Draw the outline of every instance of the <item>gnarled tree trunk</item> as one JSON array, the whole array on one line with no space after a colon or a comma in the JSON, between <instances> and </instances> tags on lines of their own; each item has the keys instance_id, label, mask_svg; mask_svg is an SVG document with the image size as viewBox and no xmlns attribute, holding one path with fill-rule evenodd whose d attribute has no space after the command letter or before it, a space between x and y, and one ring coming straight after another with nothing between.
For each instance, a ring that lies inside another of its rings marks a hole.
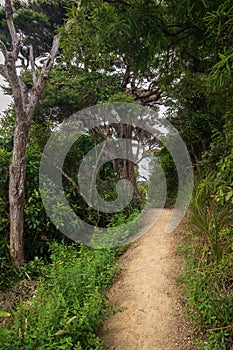
<instances>
[{"instance_id":1,"label":"gnarled tree trunk","mask_svg":"<svg viewBox=\"0 0 233 350\"><path fill-rule=\"evenodd\" d=\"M12 161L9 174L10 179L9 182L10 220L10 253L13 264L18 267L23 265L25 260L24 253L24 203L25 189L26 167L26 152L28 132L33 119L34 113L40 97L46 85L49 73L52 68L58 52L59 44L59 37L54 37L53 43L50 54L44 64L39 75L36 74L34 58L32 46L30 50L30 63L33 82L32 88L29 92L17 71L16 64L19 56L20 48L22 44L16 31L13 19L13 9L11 0L5 0L5 10L7 23L11 38L12 49L8 51L4 43L0 40L0 48L5 60L5 64L0 64L0 73L10 84L12 89L14 101L16 124L14 135L14 141Z\"/></svg>"},{"instance_id":2,"label":"gnarled tree trunk","mask_svg":"<svg viewBox=\"0 0 233 350\"><path fill-rule=\"evenodd\" d=\"M10 250L12 261L16 266L22 266L24 263L24 201L25 193L26 163L26 151L28 130L28 126L25 122L17 123L14 134L14 142L12 162L10 166L9 175L9 191L10 213Z\"/></svg>"}]
</instances>

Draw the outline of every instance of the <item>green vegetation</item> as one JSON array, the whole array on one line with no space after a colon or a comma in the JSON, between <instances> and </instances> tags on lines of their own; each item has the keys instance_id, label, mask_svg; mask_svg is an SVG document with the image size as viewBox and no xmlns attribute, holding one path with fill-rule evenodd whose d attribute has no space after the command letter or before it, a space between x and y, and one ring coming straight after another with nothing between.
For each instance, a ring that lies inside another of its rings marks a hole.
<instances>
[{"instance_id":1,"label":"green vegetation","mask_svg":"<svg viewBox=\"0 0 233 350\"><path fill-rule=\"evenodd\" d=\"M61 41L59 54L40 99L36 106L26 145L26 179L24 185L24 253L25 265L19 268L12 260L10 248L9 183L9 167L12 160L13 138L15 127L16 105L12 105L1 117L0 138L0 290L7 290L26 276L39 281L35 297L14 306L9 315L0 311L0 318L7 319L7 327L0 329L0 349L103 349L103 345L97 337L96 332L110 311L105 294L116 272L115 257L123 252L127 246L110 249L92 249L72 243L68 238L64 238L47 216L40 196L38 171L44 146L54 130L71 115L87 107L108 102L132 102L147 106L157 111L157 103L167 106L166 116L179 132L187 146L192 161L195 174L195 185L192 202L187 215L187 228L184 233L184 243L178 248L185 262L181 285L187 315L201 334L197 342L199 350L229 350L233 342L233 316L232 312L233 292L233 125L232 81L233 63L233 9L231 0L166 0L162 1L144 0L100 1L32 0L25 2L14 0L16 30L21 40L19 54L21 65L21 84L27 93L31 91L35 77L31 69L30 54L32 45L35 60L43 60L48 53L55 33L59 33ZM151 153L160 158L160 163L167 181L167 207L175 203L178 186L177 172L172 157L159 141L135 128L128 133L124 124L94 128L80 137L72 146L64 162L63 175L63 185L67 200L78 216L95 227L97 247L99 227L112 227L114 234L110 239L114 241L124 225L129 223L126 234L131 235L138 227L137 218L149 196L150 203L158 203L159 198L154 198L153 193L148 194L148 182L142 182L137 167L128 161L124 164L119 160L107 162L99 171L95 185L103 199L110 201L116 198L116 183L126 177L134 186L134 196L130 205L115 214L99 212L88 206L79 192L76 175L83 158L92 148L112 137L134 139L149 147ZM12 39L6 24L4 7L0 7L1 50L11 50ZM39 76L41 65L36 65L34 73ZM55 214L59 215L62 209L57 202ZM5 87L5 92L12 95L12 86ZM157 174L152 172L152 181ZM0 65L0 73L5 71Z\"/></svg>"},{"instance_id":2,"label":"green vegetation","mask_svg":"<svg viewBox=\"0 0 233 350\"><path fill-rule=\"evenodd\" d=\"M110 284L115 272L115 254L113 250L100 250L102 249L91 250L84 246L72 245L68 246L64 244L53 243L50 247L51 261L48 265L40 266L40 277L35 295L27 301L20 304L15 311L12 311L13 320L10 326L9 331L0 342L0 349L81 349L103 349L103 345L95 334L110 311L105 293L106 289ZM33 277L34 270L29 266L25 266L25 270Z\"/></svg>"},{"instance_id":3,"label":"green vegetation","mask_svg":"<svg viewBox=\"0 0 233 350\"><path fill-rule=\"evenodd\" d=\"M187 313L194 324L203 334L205 340L199 340L198 342L200 349L228 349L228 344L231 344L233 333L233 316L232 312L233 292L233 261L232 257L233 241L233 231L232 224L233 220L232 191L233 168L232 165L232 129L228 123L224 130L225 134L217 134L211 146L211 152L206 152L203 156L202 160L199 165L200 173L197 177L192 203L187 220L189 225L188 231L187 242L180 249L185 261L185 267L181 283L182 289L186 297L186 305ZM206 173L206 169L207 163L209 168L208 173Z\"/></svg>"},{"instance_id":4,"label":"green vegetation","mask_svg":"<svg viewBox=\"0 0 233 350\"><path fill-rule=\"evenodd\" d=\"M227 344L230 343L232 336L232 326L233 318L231 306L233 301L232 285L233 281L233 271L232 248L233 234L232 223L233 215L232 204L228 203L222 205L219 203L217 194L218 188L213 189L213 185L217 182L215 178L209 176L197 184L189 214L188 220L188 232L186 235L186 242L179 247L180 252L185 261L185 265L181 281L181 289L185 297L185 308L190 320L203 336L203 340L198 341L199 348L209 350L216 349L227 349Z\"/></svg>"},{"instance_id":5,"label":"green vegetation","mask_svg":"<svg viewBox=\"0 0 233 350\"><path fill-rule=\"evenodd\" d=\"M228 78L232 71L230 66L231 46L226 38L230 39L232 22L232 8L229 1L219 1L214 10L213 3L206 2L202 25L206 27L205 31L201 37L205 46L199 45L196 54L196 66L191 75L185 73L185 77L179 82L181 107L177 113L184 116L181 120L181 129L184 139L188 138L195 142L189 145L196 164L196 181L191 206L187 218L187 231L184 235L186 239L180 250L185 262L185 266L181 283L187 313L189 318L200 332L200 338L197 343L199 349L211 350L230 349L232 345L233 335L233 316L232 312L233 292L233 261L232 257L233 241L233 213L232 186L233 182L232 133L232 114L233 110L231 94L232 88L232 82ZM201 60L199 55L208 52L213 52L213 55Z\"/></svg>"}]
</instances>

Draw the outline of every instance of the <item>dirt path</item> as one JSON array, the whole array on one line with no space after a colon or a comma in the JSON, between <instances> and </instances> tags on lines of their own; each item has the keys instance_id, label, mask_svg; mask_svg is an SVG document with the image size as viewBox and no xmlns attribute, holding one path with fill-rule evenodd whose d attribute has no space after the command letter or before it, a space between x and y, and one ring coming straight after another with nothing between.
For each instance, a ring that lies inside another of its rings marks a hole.
<instances>
[{"instance_id":1,"label":"dirt path","mask_svg":"<svg viewBox=\"0 0 233 350\"><path fill-rule=\"evenodd\" d=\"M187 350L196 349L193 345L194 333L184 320L178 294L175 278L180 274L181 268L180 260L176 253L177 233L169 234L164 232L165 227L171 213L167 208L163 212L159 220L144 236L137 240L120 260L121 271L118 278L109 293L110 302L119 307L125 308L123 312L119 312L106 322L101 332L100 336L105 342L105 349L124 350ZM156 212L151 211L148 223L149 227Z\"/></svg>"}]
</instances>

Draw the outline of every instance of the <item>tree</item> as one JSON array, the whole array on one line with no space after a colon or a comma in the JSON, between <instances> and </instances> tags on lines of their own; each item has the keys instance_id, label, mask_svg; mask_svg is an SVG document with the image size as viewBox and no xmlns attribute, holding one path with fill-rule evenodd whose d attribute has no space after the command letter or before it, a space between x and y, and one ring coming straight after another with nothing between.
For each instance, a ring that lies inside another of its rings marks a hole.
<instances>
[{"instance_id":1,"label":"tree","mask_svg":"<svg viewBox=\"0 0 233 350\"><path fill-rule=\"evenodd\" d=\"M14 14L14 24L21 41L21 45L19 55L19 63L25 69L29 68L30 62L29 58L30 54L30 46L32 46L34 55L37 63L44 60L46 55L48 54L51 48L54 36L58 26L62 25L67 11L66 4L67 6L67 0L56 0L52 2L48 0L31 0L27 1L17 0L13 0ZM5 9L1 4L0 9L0 38L9 50L12 50L11 37L6 21L5 14Z\"/></svg>"},{"instance_id":2,"label":"tree","mask_svg":"<svg viewBox=\"0 0 233 350\"><path fill-rule=\"evenodd\" d=\"M131 94L135 100L141 103L155 108L161 97L162 92L158 86L159 75L157 69L160 59L159 55L167 48L168 42L163 30L164 7L160 4L150 0L134 1L101 1L96 0L91 2L87 1L81 1L81 5L75 3L69 8L68 17L72 21L69 31L61 30L61 46L63 50L63 55L69 65L81 67L80 62L87 71L104 71L110 74L117 74L121 76L121 82L123 90Z\"/></svg>"},{"instance_id":3,"label":"tree","mask_svg":"<svg viewBox=\"0 0 233 350\"><path fill-rule=\"evenodd\" d=\"M107 1L101 2L97 1L89 2L82 1L80 5L73 4L67 14L72 23L68 32L61 30L61 45L67 64L77 68L81 67L80 62L86 71L96 72L104 70L107 75L117 75L121 77L122 92L128 93L131 102L135 101L143 105L152 107L156 109L162 94L157 84L157 80L154 76L158 61L155 56L166 48L167 42L163 31L161 18L163 13L163 7L153 1L132 1L121 1L123 2ZM113 134L115 138L125 138L133 141L133 136L137 135L138 139L151 142L150 137L133 129L130 125L124 125L119 123L119 125L111 125L108 131L94 130L94 136L98 142L104 141ZM139 196L136 178L136 165L129 160L115 159L112 164L119 180L128 179L133 186L135 198ZM120 98L114 102L124 102ZM148 85L145 80L151 81Z\"/></svg>"},{"instance_id":4,"label":"tree","mask_svg":"<svg viewBox=\"0 0 233 350\"><path fill-rule=\"evenodd\" d=\"M0 67L0 73L9 83L13 93L15 116L16 123L14 133L13 153L9 173L9 191L10 213L10 253L14 266L20 266L24 264L24 205L25 189L24 191L26 172L26 151L29 128L30 128L39 99L46 85L49 74L54 64L59 48L59 37L55 36L53 40L52 47L49 55L45 61L38 75L35 64L35 57L32 46L30 46L29 59L33 80L31 88L28 88L23 81L17 68L17 64L22 46L22 41L16 30L13 17L14 12L11 0L5 0L5 9L6 19L11 41L9 48L0 40L0 48L4 57L5 62Z\"/></svg>"}]
</instances>

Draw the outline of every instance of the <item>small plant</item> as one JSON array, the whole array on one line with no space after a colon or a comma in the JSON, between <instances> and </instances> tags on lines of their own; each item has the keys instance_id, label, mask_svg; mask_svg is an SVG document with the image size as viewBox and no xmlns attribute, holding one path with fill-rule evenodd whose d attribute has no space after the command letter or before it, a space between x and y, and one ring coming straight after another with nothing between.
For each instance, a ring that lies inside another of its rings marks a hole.
<instances>
[{"instance_id":1,"label":"small plant","mask_svg":"<svg viewBox=\"0 0 233 350\"><path fill-rule=\"evenodd\" d=\"M42 274L45 264L43 259L36 256L33 260L26 264L22 267L20 267L20 271L19 276L20 278L24 278L26 276L27 278L34 279L38 277Z\"/></svg>"},{"instance_id":2,"label":"small plant","mask_svg":"<svg viewBox=\"0 0 233 350\"><path fill-rule=\"evenodd\" d=\"M3 336L8 335L10 332L8 329L4 328L0 328L0 337ZM11 315L10 313L0 310L0 318L4 318L12 316Z\"/></svg>"}]
</instances>

